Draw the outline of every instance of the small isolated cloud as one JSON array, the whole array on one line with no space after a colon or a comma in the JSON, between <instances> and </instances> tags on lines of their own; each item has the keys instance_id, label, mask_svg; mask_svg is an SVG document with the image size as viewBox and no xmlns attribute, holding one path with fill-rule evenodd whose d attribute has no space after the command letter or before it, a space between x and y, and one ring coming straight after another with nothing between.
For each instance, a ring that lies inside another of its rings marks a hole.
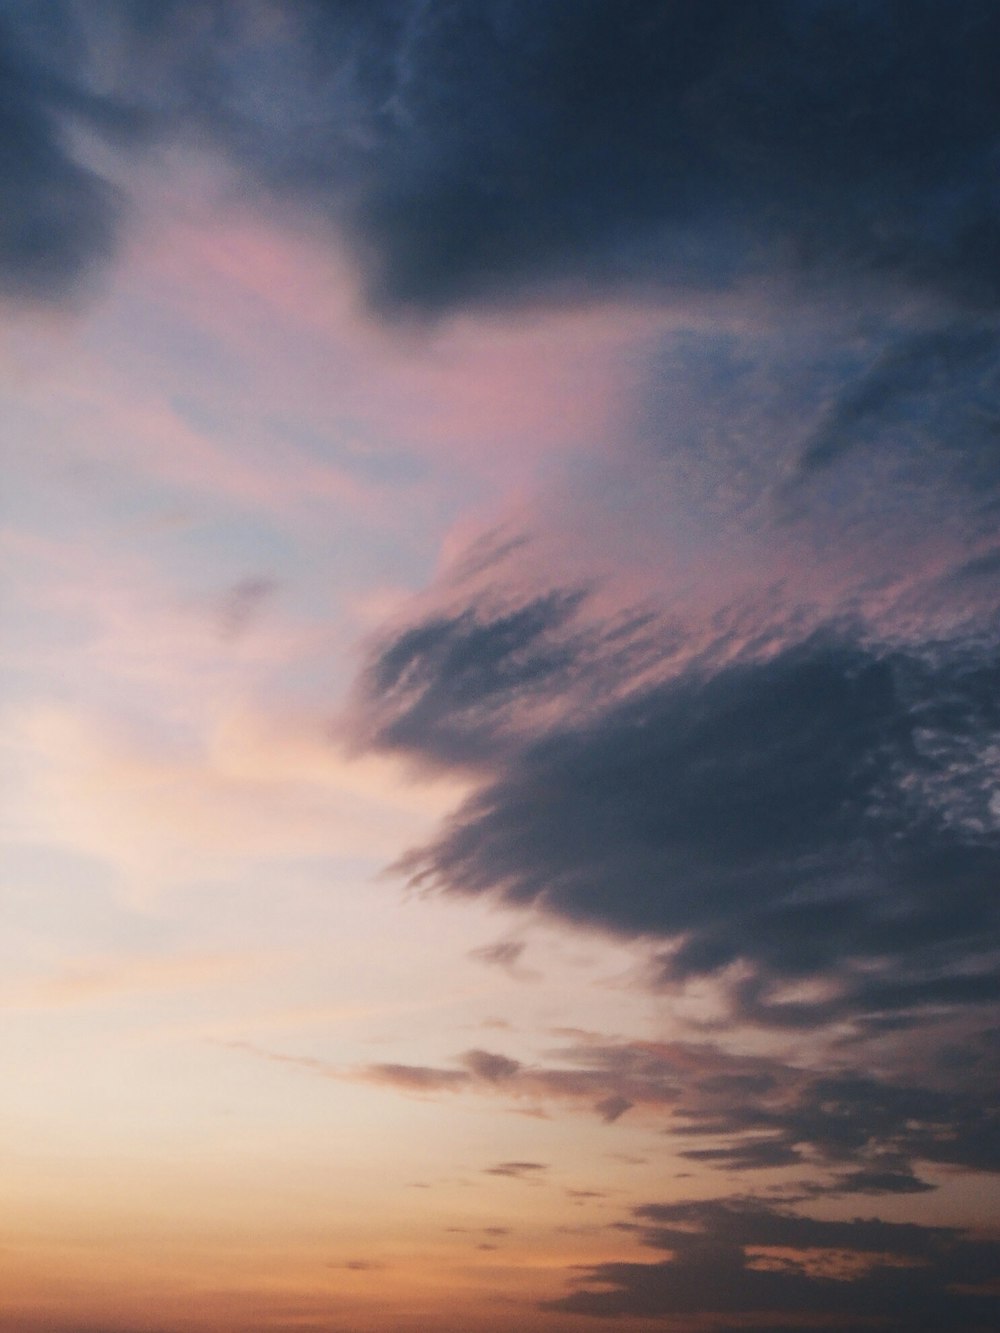
<instances>
[{"instance_id":1,"label":"small isolated cloud","mask_svg":"<svg viewBox=\"0 0 1000 1333\"><path fill-rule=\"evenodd\" d=\"M514 979L525 981L538 979L539 973L521 966L520 961L527 947L525 941L501 940L491 945L481 946L469 951L468 957L487 966L500 968L508 973Z\"/></svg>"},{"instance_id":2,"label":"small isolated cloud","mask_svg":"<svg viewBox=\"0 0 1000 1333\"><path fill-rule=\"evenodd\" d=\"M489 1031L512 1031L512 1025L508 1020L494 1016L483 1019L479 1025L481 1029Z\"/></svg>"},{"instance_id":3,"label":"small isolated cloud","mask_svg":"<svg viewBox=\"0 0 1000 1333\"><path fill-rule=\"evenodd\" d=\"M506 1161L484 1169L484 1174L520 1179L530 1179L547 1170L547 1164L528 1161Z\"/></svg>"},{"instance_id":4,"label":"small isolated cloud","mask_svg":"<svg viewBox=\"0 0 1000 1333\"><path fill-rule=\"evenodd\" d=\"M491 945L479 947L470 951L469 956L489 965L495 965L509 968L516 964L520 958L526 946L523 942L509 941L501 941Z\"/></svg>"},{"instance_id":5,"label":"small isolated cloud","mask_svg":"<svg viewBox=\"0 0 1000 1333\"><path fill-rule=\"evenodd\" d=\"M241 580L232 586L223 597L219 612L219 631L222 638L229 642L235 642L248 632L259 615L268 599L273 596L279 585L275 579L259 576Z\"/></svg>"}]
</instances>

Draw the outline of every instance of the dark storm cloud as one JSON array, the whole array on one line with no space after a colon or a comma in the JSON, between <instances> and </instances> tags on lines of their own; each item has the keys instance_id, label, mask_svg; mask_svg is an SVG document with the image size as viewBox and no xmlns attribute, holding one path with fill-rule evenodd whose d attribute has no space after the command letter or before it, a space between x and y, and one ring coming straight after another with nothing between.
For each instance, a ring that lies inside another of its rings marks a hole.
<instances>
[{"instance_id":1,"label":"dark storm cloud","mask_svg":"<svg viewBox=\"0 0 1000 1333\"><path fill-rule=\"evenodd\" d=\"M566 725L496 761L496 776L461 807L433 844L409 855L401 865L415 882L467 895L489 894L511 905L535 905L569 921L670 941L660 958L660 983L668 987L744 965L729 987L734 1010L748 1021L795 1028L847 1021L876 1025L885 1017L997 1000L998 911L995 888L1000 870L1000 824L995 807L994 748L1000 735L1000 667L993 651L977 646L922 655L869 648L846 634L818 633L769 657L692 670L611 705L602 715ZM433 758L440 752L436 716L427 736ZM809 979L823 984L811 995L789 989Z\"/></svg>"},{"instance_id":2,"label":"dark storm cloud","mask_svg":"<svg viewBox=\"0 0 1000 1333\"><path fill-rule=\"evenodd\" d=\"M978 1240L960 1229L858 1219L849 1222L818 1220L773 1207L756 1200L722 1200L647 1205L635 1211L644 1243L671 1252L671 1258L656 1264L609 1262L587 1269L583 1287L561 1300L547 1302L545 1308L601 1317L752 1316L754 1329L766 1318L785 1329L790 1315L818 1319L800 1326L853 1333L874 1318L889 1333L950 1333L958 1327L971 1333L986 1333L1000 1319L1000 1299L995 1284L1000 1248L995 1242ZM718 1331L729 1323L706 1325Z\"/></svg>"},{"instance_id":3,"label":"dark storm cloud","mask_svg":"<svg viewBox=\"0 0 1000 1333\"><path fill-rule=\"evenodd\" d=\"M78 237L75 265L94 253L100 187L61 162L50 122L37 110L37 90L49 79L67 88L61 106L101 104L105 120L141 122L147 134L212 142L242 167L250 185L312 209L353 240L373 302L385 309L436 312L471 302L637 286L684 292L724 290L744 278L803 272L842 283L889 283L922 290L956 305L988 310L1000 300L1000 214L992 185L1000 107L995 77L1000 51L1000 16L986 0L885 0L865 6L841 0L707 0L695 6L679 0L433 0L372 0L283 0L244 6L188 0L160 4L123 0L101 7L8 0L2 15L40 72L14 81L7 103L23 165L76 194L33 189L39 226Z\"/></svg>"},{"instance_id":4,"label":"dark storm cloud","mask_svg":"<svg viewBox=\"0 0 1000 1333\"><path fill-rule=\"evenodd\" d=\"M383 303L433 310L471 299L508 299L512 290L639 283L709 290L773 269L841 269L927 287L974 306L992 306L1000 293L995 262L1000 222L989 184L1000 106L993 73L1000 41L996 8L979 0L878 4L712 1L694 6L673 0L590 0L573 5L468 2L380 7L385 47L362 74L374 140L349 224L365 240L373 295ZM321 181L330 168L322 150L313 158L312 175Z\"/></svg>"}]
</instances>

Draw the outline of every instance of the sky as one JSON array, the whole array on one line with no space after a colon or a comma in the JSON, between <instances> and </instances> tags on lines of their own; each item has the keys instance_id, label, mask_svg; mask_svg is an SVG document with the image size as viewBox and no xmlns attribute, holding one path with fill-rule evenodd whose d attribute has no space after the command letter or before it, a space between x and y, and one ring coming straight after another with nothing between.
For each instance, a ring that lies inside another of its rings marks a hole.
<instances>
[{"instance_id":1,"label":"sky","mask_svg":"<svg viewBox=\"0 0 1000 1333\"><path fill-rule=\"evenodd\" d=\"M1000 543L1000 9L980 0L0 0L0 379L2 622L0 1333L985 1333L1000 1326Z\"/></svg>"}]
</instances>

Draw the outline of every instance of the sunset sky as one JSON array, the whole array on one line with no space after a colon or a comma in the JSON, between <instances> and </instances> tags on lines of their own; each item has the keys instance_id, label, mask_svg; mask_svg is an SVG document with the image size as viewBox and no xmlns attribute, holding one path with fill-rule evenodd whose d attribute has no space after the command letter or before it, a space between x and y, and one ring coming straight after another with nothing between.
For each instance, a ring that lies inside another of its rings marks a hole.
<instances>
[{"instance_id":1,"label":"sunset sky","mask_svg":"<svg viewBox=\"0 0 1000 1333\"><path fill-rule=\"evenodd\" d=\"M3 791L0 803L0 1333L991 1333L1000 1323L1000 7L988 0L0 0L0 369Z\"/></svg>"}]
</instances>

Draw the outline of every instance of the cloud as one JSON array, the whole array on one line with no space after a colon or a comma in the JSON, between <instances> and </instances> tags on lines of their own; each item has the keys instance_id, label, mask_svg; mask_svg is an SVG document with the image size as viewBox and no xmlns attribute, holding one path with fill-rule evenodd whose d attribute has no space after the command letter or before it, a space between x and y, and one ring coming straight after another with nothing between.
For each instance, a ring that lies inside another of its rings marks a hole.
<instances>
[{"instance_id":1,"label":"cloud","mask_svg":"<svg viewBox=\"0 0 1000 1333\"><path fill-rule=\"evenodd\" d=\"M0 1333L177 1333L177 1328L167 1330L165 1326L136 1325L131 1323L123 1323L105 1316L100 1323L82 1322L79 1318L28 1314L19 1311L16 1315L0 1314Z\"/></svg>"},{"instance_id":2,"label":"cloud","mask_svg":"<svg viewBox=\"0 0 1000 1333\"><path fill-rule=\"evenodd\" d=\"M795 1188L801 1197L918 1194L936 1187L916 1173L920 1166L992 1173L1000 1171L1000 1120L989 1094L996 1077L996 1055L990 1029L965 1033L967 1064L956 1070L946 1047L925 1056L922 1079L872 1074L859 1065L794 1064L776 1056L740 1055L707 1043L592 1040L549 1052L547 1062L524 1063L495 1052L472 1050L457 1057L454 1067L379 1063L353 1072L321 1067L322 1074L358 1077L405 1092L460 1092L595 1112L608 1126L638 1107L657 1120L680 1157L729 1172L752 1172L790 1167L800 1168Z\"/></svg>"},{"instance_id":3,"label":"cloud","mask_svg":"<svg viewBox=\"0 0 1000 1333\"><path fill-rule=\"evenodd\" d=\"M530 1179L548 1169L546 1164L529 1161L506 1161L484 1169L485 1174L521 1179Z\"/></svg>"},{"instance_id":4,"label":"cloud","mask_svg":"<svg viewBox=\"0 0 1000 1333\"><path fill-rule=\"evenodd\" d=\"M805 1316L810 1322L796 1327L853 1330L874 1317L885 1330L945 1333L950 1329L987 1330L1000 1317L1000 1297L994 1283L1000 1252L996 1241L978 1240L960 1229L866 1219L833 1221L811 1218L752 1199L721 1199L645 1206L634 1210L644 1244L671 1252L671 1258L655 1264L610 1262L589 1267L580 1289L561 1299L544 1303L547 1309L604 1317L743 1316L757 1329L765 1319L785 1329L789 1316ZM714 1322L710 1326L718 1333L731 1325Z\"/></svg>"},{"instance_id":5,"label":"cloud","mask_svg":"<svg viewBox=\"0 0 1000 1333\"><path fill-rule=\"evenodd\" d=\"M948 1086L923 1085L875 1077L860 1070L810 1071L773 1065L774 1086L762 1092L697 1093L677 1108L687 1123L673 1126L675 1133L718 1136L729 1140L721 1147L688 1150L684 1156L737 1170L798 1163L809 1157L834 1169L829 1193L917 1193L926 1187L912 1172L913 1162L945 1164L975 1171L1000 1171L1000 1122L988 1096L984 1099L977 1078L966 1082L952 1075Z\"/></svg>"},{"instance_id":6,"label":"cloud","mask_svg":"<svg viewBox=\"0 0 1000 1333\"><path fill-rule=\"evenodd\" d=\"M931 653L877 647L848 632L829 630L767 651L699 665L634 692L594 716L556 721L548 735L495 755L493 776L458 809L434 842L406 856L399 866L414 883L468 896L490 895L512 906L535 906L568 921L669 942L660 955L660 983L670 988L703 977L730 978L731 1005L743 1021L792 1028L847 1022L876 1023L886 1015L990 1003L1000 995L998 924L993 886L1000 866L1000 818L993 802L1000 724L997 659L992 645L957 645ZM493 674L483 671L483 737L495 736ZM427 720L427 752L436 761L443 753L436 713ZM471 682L463 715L476 718L476 684ZM419 746L422 730L412 711L407 744ZM432 647L426 669L439 666ZM531 652L539 630L526 633Z\"/></svg>"},{"instance_id":7,"label":"cloud","mask_svg":"<svg viewBox=\"0 0 1000 1333\"><path fill-rule=\"evenodd\" d=\"M548 698L576 674L583 644L569 627L582 598L581 592L544 594L523 604L487 615L464 609L453 616L434 616L390 636L378 646L360 683L361 706L368 723L368 745L415 756L439 765L477 764L514 743L514 734L530 725L533 701Z\"/></svg>"},{"instance_id":8,"label":"cloud","mask_svg":"<svg viewBox=\"0 0 1000 1333\"><path fill-rule=\"evenodd\" d=\"M470 1230L474 1234L480 1234L490 1236L497 1238L508 1236L511 1232L510 1227L498 1226L489 1226L478 1228L470 1228L458 1226L450 1226L446 1229L449 1233L464 1234L469 1234Z\"/></svg>"},{"instance_id":9,"label":"cloud","mask_svg":"<svg viewBox=\"0 0 1000 1333\"><path fill-rule=\"evenodd\" d=\"M0 292L14 297L50 300L72 295L92 267L107 260L117 241L121 208L115 189L76 157L70 145L71 121L87 118L88 98L77 97L18 41L5 23L0 29L0 141L4 144L0 191Z\"/></svg>"},{"instance_id":10,"label":"cloud","mask_svg":"<svg viewBox=\"0 0 1000 1333\"><path fill-rule=\"evenodd\" d=\"M251 627L254 621L260 614L267 600L276 592L278 585L276 580L262 576L251 576L238 581L228 589L222 601L219 614L219 632L224 640L232 642L242 637Z\"/></svg>"},{"instance_id":11,"label":"cloud","mask_svg":"<svg viewBox=\"0 0 1000 1333\"><path fill-rule=\"evenodd\" d=\"M22 224L8 243L8 273L72 274L110 242L103 189L59 146L64 123L87 114L92 131L132 126L131 143L207 135L260 194L290 199L351 239L373 303L384 310L433 313L463 305L634 287L715 294L763 276L914 289L955 305L992 309L1000 295L993 260L1000 224L988 182L997 139L994 70L1000 39L996 10L982 0L871 6L717 0L697 6L602 0L569 10L554 3L318 3L314 0L277 0L265 7L169 4L84 12L68 4L8 6L10 110L18 176L29 186L16 201ZM23 225L31 220L40 239L33 252Z\"/></svg>"},{"instance_id":12,"label":"cloud","mask_svg":"<svg viewBox=\"0 0 1000 1333\"><path fill-rule=\"evenodd\" d=\"M595 1103L595 1109L606 1123L613 1123L633 1107L634 1103L626 1097L620 1094L612 1094Z\"/></svg>"},{"instance_id":13,"label":"cloud","mask_svg":"<svg viewBox=\"0 0 1000 1333\"><path fill-rule=\"evenodd\" d=\"M501 1083L514 1079L522 1069L520 1062L496 1053L477 1049L466 1052L461 1061L466 1065L473 1077L493 1083Z\"/></svg>"},{"instance_id":14,"label":"cloud","mask_svg":"<svg viewBox=\"0 0 1000 1333\"><path fill-rule=\"evenodd\" d=\"M503 301L515 293L636 284L717 291L764 270L829 272L837 265L860 277L900 281L976 305L996 302L997 284L989 258L998 229L995 205L982 184L995 143L995 96L989 70L1000 35L991 7L967 0L956 7L925 3L916 15L890 7L802 6L777 0L747 8L735 0L692 7L597 2L569 14L559 5L442 4L377 7L363 19L342 5L299 28L327 70L339 53L366 52L332 89L313 76L308 110L329 115L327 136L314 135L293 154L285 141L277 171L273 129L254 163L338 218L358 238L373 299L384 306L435 310L474 300ZM350 85L353 141L331 121L345 81ZM344 207L344 156L360 188Z\"/></svg>"},{"instance_id":15,"label":"cloud","mask_svg":"<svg viewBox=\"0 0 1000 1333\"><path fill-rule=\"evenodd\" d=\"M919 466L922 454L930 453L938 464L949 460L958 464L958 476L977 490L994 491L1000 482L1000 417L995 410L1000 383L1000 333L992 324L966 321L915 333L898 334L880 348L872 363L842 388L806 442L799 461L798 480L825 471L854 450L881 451L893 448L907 455L910 467Z\"/></svg>"},{"instance_id":16,"label":"cloud","mask_svg":"<svg viewBox=\"0 0 1000 1333\"><path fill-rule=\"evenodd\" d=\"M457 1056L458 1068L395 1064L367 1065L355 1074L368 1081L390 1085L402 1091L474 1091L533 1101L562 1101L594 1110L606 1123L612 1124L635 1105L663 1107L679 1097L678 1067L671 1047L637 1043L568 1050L557 1064L526 1064L496 1052L474 1049Z\"/></svg>"},{"instance_id":17,"label":"cloud","mask_svg":"<svg viewBox=\"0 0 1000 1333\"><path fill-rule=\"evenodd\" d=\"M386 1084L406 1091L431 1092L460 1088L468 1083L469 1075L463 1071L394 1063L383 1063L367 1066L363 1075L368 1081Z\"/></svg>"},{"instance_id":18,"label":"cloud","mask_svg":"<svg viewBox=\"0 0 1000 1333\"><path fill-rule=\"evenodd\" d=\"M932 1190L934 1186L916 1177L910 1171L869 1169L848 1172L838 1178L836 1182L822 1191L830 1194L845 1193L876 1194L909 1194L922 1193Z\"/></svg>"},{"instance_id":19,"label":"cloud","mask_svg":"<svg viewBox=\"0 0 1000 1333\"><path fill-rule=\"evenodd\" d=\"M524 942L512 941L499 941L493 945L483 946L470 951L469 956L488 965L494 965L509 969L516 966L526 946Z\"/></svg>"},{"instance_id":20,"label":"cloud","mask_svg":"<svg viewBox=\"0 0 1000 1333\"><path fill-rule=\"evenodd\" d=\"M542 975L538 971L522 966L521 959L527 946L524 941L502 940L490 945L482 946L469 951L467 957L488 966L499 968L512 978L521 981L538 981Z\"/></svg>"}]
</instances>

